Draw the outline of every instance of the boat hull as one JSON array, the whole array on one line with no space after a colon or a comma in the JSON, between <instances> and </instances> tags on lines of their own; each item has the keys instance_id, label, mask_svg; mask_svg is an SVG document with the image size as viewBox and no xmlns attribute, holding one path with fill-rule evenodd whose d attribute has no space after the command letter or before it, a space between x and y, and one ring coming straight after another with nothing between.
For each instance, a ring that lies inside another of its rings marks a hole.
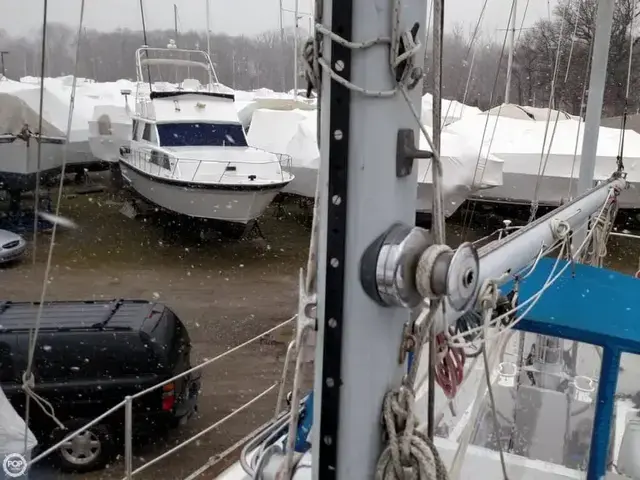
<instances>
[{"instance_id":1,"label":"boat hull","mask_svg":"<svg viewBox=\"0 0 640 480\"><path fill-rule=\"evenodd\" d=\"M170 181L152 176L132 166L121 159L120 164L123 180L127 183L139 194L150 202L170 211L186 216L240 224L246 224L260 216L270 204L278 193L285 187L288 182L281 182L268 185L229 185L213 184L207 185L182 182Z\"/></svg>"},{"instance_id":2,"label":"boat hull","mask_svg":"<svg viewBox=\"0 0 640 480\"><path fill-rule=\"evenodd\" d=\"M504 171L503 176L503 184L482 191L474 194L471 199L481 202L530 205L533 200L537 197L539 205L546 205L556 207L563 204L572 196L577 196L577 177L571 183L571 192L569 188L570 180L567 176L546 174L540 180L536 172L532 173L514 172ZM629 181L630 188L621 192L617 200L621 209L636 209L640 207L637 185Z\"/></svg>"},{"instance_id":3,"label":"boat hull","mask_svg":"<svg viewBox=\"0 0 640 480\"><path fill-rule=\"evenodd\" d=\"M35 188L37 173L39 172L41 181L44 182L60 173L65 153L63 144L42 143L41 148L40 161L38 161L38 145L36 141L32 141L29 146L21 140L17 140L11 143L0 144L0 159L2 163L0 169L0 189L15 191L28 191ZM86 171L99 171L107 169L107 164L95 158L90 152L88 142L71 142L67 148L65 173L76 173Z\"/></svg>"}]
</instances>

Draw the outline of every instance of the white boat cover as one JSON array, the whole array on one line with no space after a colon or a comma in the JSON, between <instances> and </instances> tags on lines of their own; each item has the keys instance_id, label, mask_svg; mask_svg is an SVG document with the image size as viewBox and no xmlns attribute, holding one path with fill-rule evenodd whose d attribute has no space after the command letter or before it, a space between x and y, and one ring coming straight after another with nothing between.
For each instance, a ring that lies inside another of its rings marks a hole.
<instances>
[{"instance_id":1,"label":"white boat cover","mask_svg":"<svg viewBox=\"0 0 640 480\"><path fill-rule=\"evenodd\" d=\"M516 119L526 120L541 121L546 122L548 118L555 122L556 118L559 120L568 120L572 119L577 120L581 117L571 115L566 112L547 108L542 108L527 106L522 106L514 104L502 104L487 111L491 115L497 115L501 117Z\"/></svg>"},{"instance_id":2,"label":"white boat cover","mask_svg":"<svg viewBox=\"0 0 640 480\"><path fill-rule=\"evenodd\" d=\"M25 124L28 124L32 132L37 131L39 115L40 90L39 86L11 81L0 81L0 132L18 134ZM45 84L43 103L43 135L64 137L67 129L69 109L70 88L66 93L63 87L55 89ZM70 143L88 141L88 122L91 116L86 114L86 107L82 98L77 97L71 126Z\"/></svg>"},{"instance_id":3,"label":"white boat cover","mask_svg":"<svg viewBox=\"0 0 640 480\"><path fill-rule=\"evenodd\" d=\"M0 390L0 458L16 452L27 456L37 444L36 438L29 428L27 431L27 450L25 453L25 422L17 413L6 396L1 387Z\"/></svg>"},{"instance_id":4,"label":"white boat cover","mask_svg":"<svg viewBox=\"0 0 640 480\"><path fill-rule=\"evenodd\" d=\"M540 204L556 205L575 194L585 125L578 120L570 119L550 123L545 136L547 121L536 121L490 116L485 133L486 114L467 117L446 127L445 131L463 136L473 148L481 151L483 155L490 154L504 161L503 185L481 192L480 197L486 200L529 203L535 199L535 189L538 184L538 200ZM623 208L638 208L640 204L636 188L640 181L640 134L628 129L625 134L624 165L632 188L620 194L620 203ZM606 180L615 171L621 133L619 129L600 127L595 172L595 181Z\"/></svg>"},{"instance_id":5,"label":"white boat cover","mask_svg":"<svg viewBox=\"0 0 640 480\"><path fill-rule=\"evenodd\" d=\"M444 126L459 120L464 117L481 113L479 108L467 105L455 100L442 99L441 110L441 116ZM432 126L433 114L433 97L430 93L426 93L422 98L421 105L421 120L424 125L430 127Z\"/></svg>"},{"instance_id":6,"label":"white boat cover","mask_svg":"<svg viewBox=\"0 0 640 480\"><path fill-rule=\"evenodd\" d=\"M255 111L266 109L271 110L283 110L288 111L292 110L311 111L316 111L316 99L308 100L298 96L298 99L290 98L273 98L256 98L249 100L236 100L236 107L238 111L238 115L241 123L246 128L250 126L252 122Z\"/></svg>"},{"instance_id":7,"label":"white boat cover","mask_svg":"<svg viewBox=\"0 0 640 480\"><path fill-rule=\"evenodd\" d=\"M316 186L317 182L317 175L320 165L320 154L317 141L317 119L315 113L313 116L309 116L303 120L298 124L295 132L286 147L285 151L291 158L291 170L295 177L293 181L284 189L284 193L290 193L312 198L315 197Z\"/></svg>"},{"instance_id":8,"label":"white boat cover","mask_svg":"<svg viewBox=\"0 0 640 480\"><path fill-rule=\"evenodd\" d=\"M443 189L445 217L453 214L469 196L479 191L483 191L502 185L502 177L503 161L497 157L489 154L480 154L477 149L468 144L464 136L444 131L441 134L441 160L443 168ZM421 159L416 161L418 166L418 189L417 212L431 212L433 195L433 173L431 169L432 164L430 160ZM420 150L431 150L425 137L420 135Z\"/></svg>"},{"instance_id":9,"label":"white boat cover","mask_svg":"<svg viewBox=\"0 0 640 480\"><path fill-rule=\"evenodd\" d=\"M315 194L317 171L319 167L319 152L317 142L317 121L315 112L296 110L286 111L264 110L260 109L255 111L248 135L249 144L262 149L291 156L292 172L296 177L283 191L313 198ZM470 194L480 189L490 188L502 184L502 161L491 155L479 158L478 151L468 146L463 138L455 134L443 133L442 140L443 182L445 202L445 215L450 216ZM417 211L422 212L431 212L432 193L431 162L427 160L417 160L418 174L418 192ZM420 145L422 149L428 149L426 139L422 138Z\"/></svg>"}]
</instances>

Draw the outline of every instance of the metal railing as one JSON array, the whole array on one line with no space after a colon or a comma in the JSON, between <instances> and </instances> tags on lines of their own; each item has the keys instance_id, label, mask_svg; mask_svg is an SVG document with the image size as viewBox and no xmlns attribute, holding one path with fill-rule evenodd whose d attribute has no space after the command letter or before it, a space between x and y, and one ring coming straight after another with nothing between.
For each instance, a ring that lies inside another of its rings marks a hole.
<instances>
[{"instance_id":1,"label":"metal railing","mask_svg":"<svg viewBox=\"0 0 640 480\"><path fill-rule=\"evenodd\" d=\"M275 383L237 409L208 427L185 440L176 446L133 470L133 443L132 439L133 431L133 401L141 397L202 369L212 364L293 322L298 315L294 316L264 332L192 368L137 393L127 397L109 410L67 436L38 455L28 463L29 468L55 451L68 442L122 408L125 410L125 418L124 465L125 473L124 480L130 480L135 474L139 473L181 449L211 431L217 428L228 420L246 409L271 392L279 385L281 391L284 385L280 385L282 380ZM281 398L281 393L277 396ZM289 347L288 352L292 349Z\"/></svg>"},{"instance_id":2,"label":"metal railing","mask_svg":"<svg viewBox=\"0 0 640 480\"><path fill-rule=\"evenodd\" d=\"M267 179L256 174L250 174L239 177L235 174L237 165L244 165L257 166L278 164L279 181L284 182L292 180L291 169L292 159L290 155L267 152L276 156L275 160L259 161L251 161L235 160L231 161L221 160L201 160L181 157L170 151L158 147L148 150L132 149L125 147L121 151L121 156L124 161L139 170L150 175L165 178L188 182L194 182L202 164L214 164L220 166L220 172L214 180L208 180L207 183L221 183L225 177L232 177L236 179L253 176L257 179ZM183 171L187 165L195 168L192 174L185 178Z\"/></svg>"}]
</instances>

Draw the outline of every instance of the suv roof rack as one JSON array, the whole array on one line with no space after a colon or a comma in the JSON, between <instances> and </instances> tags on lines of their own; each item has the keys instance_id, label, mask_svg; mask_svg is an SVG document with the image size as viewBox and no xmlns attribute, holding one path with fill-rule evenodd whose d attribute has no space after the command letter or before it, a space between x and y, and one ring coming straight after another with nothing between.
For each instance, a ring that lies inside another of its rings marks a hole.
<instances>
[{"instance_id":1,"label":"suv roof rack","mask_svg":"<svg viewBox=\"0 0 640 480\"><path fill-rule=\"evenodd\" d=\"M41 331L101 330L106 329L111 330L129 331L141 329L149 313L156 308L165 308L163 304L146 300L128 300L120 298L111 300L102 300L52 301L44 302L40 324ZM40 302L24 302L0 301L0 332L9 332L28 331L35 327L37 317L40 306Z\"/></svg>"},{"instance_id":2,"label":"suv roof rack","mask_svg":"<svg viewBox=\"0 0 640 480\"><path fill-rule=\"evenodd\" d=\"M117 311L124 301L121 297L120 299L114 299L111 304L108 310L100 321L91 326L93 328L104 328Z\"/></svg>"}]
</instances>

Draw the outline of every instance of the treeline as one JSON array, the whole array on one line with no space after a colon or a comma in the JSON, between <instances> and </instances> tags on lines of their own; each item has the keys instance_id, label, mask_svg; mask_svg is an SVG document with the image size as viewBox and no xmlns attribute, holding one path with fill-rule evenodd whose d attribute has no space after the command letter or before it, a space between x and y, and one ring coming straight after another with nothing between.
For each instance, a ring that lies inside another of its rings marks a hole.
<instances>
[{"instance_id":1,"label":"treeline","mask_svg":"<svg viewBox=\"0 0 640 480\"><path fill-rule=\"evenodd\" d=\"M595 30L596 0L561 0L550 19L539 20L533 27L517 31L509 101L519 104L546 107L554 89L554 107L578 115L589 74L589 58ZM294 32L266 32L254 37L214 34L210 40L212 56L220 82L237 89L248 90L264 87L280 91L289 91L294 85ZM442 77L444 97L461 101L485 109L503 103L505 95L507 61L506 36L493 41L476 38L459 28L445 34ZM135 50L144 43L142 32L127 30L104 32L86 29L82 35L79 62L79 76L104 81L112 81L122 78L135 79ZM604 112L609 115L620 115L624 108L634 0L618 0L616 4L612 34ZM5 56L6 75L10 78L40 75L40 33L18 38L0 31L0 49L11 52ZM76 30L64 25L51 23L47 29L45 76L70 75L73 71L76 46ZM147 44L162 48L172 39L182 48L206 50L206 36L201 32L180 32L155 30L147 32ZM640 51L636 48L633 53L630 95L627 108L635 113L640 106L638 91ZM427 50L425 91L432 91L433 73L430 46Z\"/></svg>"}]
</instances>

